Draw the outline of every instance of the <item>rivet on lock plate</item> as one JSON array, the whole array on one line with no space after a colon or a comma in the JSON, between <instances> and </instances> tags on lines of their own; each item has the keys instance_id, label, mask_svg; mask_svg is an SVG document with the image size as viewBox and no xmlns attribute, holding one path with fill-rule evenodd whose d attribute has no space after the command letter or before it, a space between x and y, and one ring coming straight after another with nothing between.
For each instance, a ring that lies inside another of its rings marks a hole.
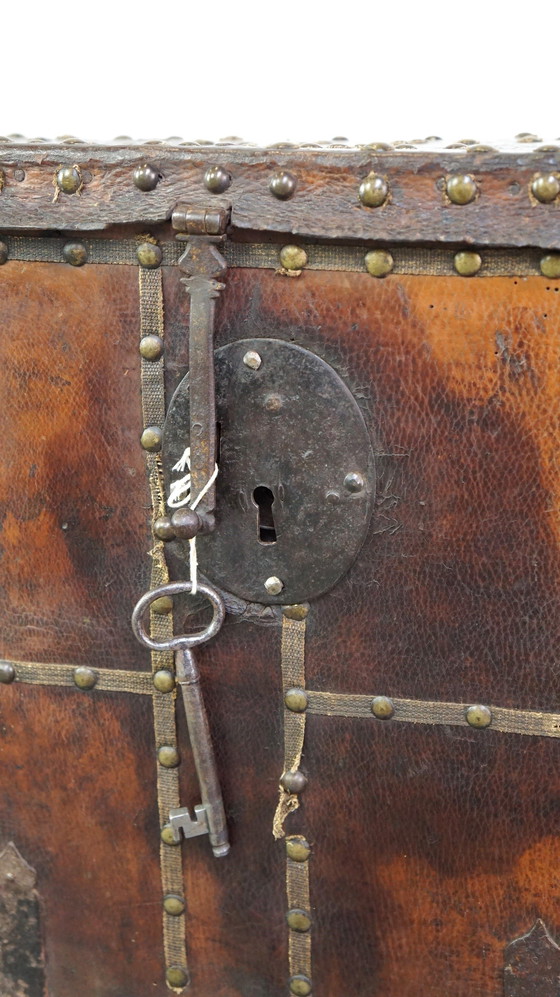
<instances>
[{"instance_id":1,"label":"rivet on lock plate","mask_svg":"<svg viewBox=\"0 0 560 997\"><path fill-rule=\"evenodd\" d=\"M351 566L365 538L374 498L375 476L372 447L361 409L338 374L320 357L290 342L264 338L233 342L215 351L216 405L219 474L216 484L216 530L198 537L198 559L201 572L216 586L248 601L269 604L291 604L311 599L332 588ZM173 470L190 443L189 374L178 386L170 404L164 430L163 459L167 496L178 473ZM173 553L188 562L189 542L173 541Z\"/></svg>"}]
</instances>

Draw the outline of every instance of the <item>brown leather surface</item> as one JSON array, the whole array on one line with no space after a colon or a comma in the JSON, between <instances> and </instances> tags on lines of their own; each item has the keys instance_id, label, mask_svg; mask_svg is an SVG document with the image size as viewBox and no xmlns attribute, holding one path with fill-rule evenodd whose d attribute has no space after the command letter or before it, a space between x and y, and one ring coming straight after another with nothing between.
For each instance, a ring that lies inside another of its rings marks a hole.
<instances>
[{"instance_id":1,"label":"brown leather surface","mask_svg":"<svg viewBox=\"0 0 560 997\"><path fill-rule=\"evenodd\" d=\"M335 367L363 406L378 456L379 496L369 536L355 566L337 588L313 605L308 624L307 685L313 689L558 710L558 333L560 302L555 283L543 279L391 277L313 272L291 280L266 270L230 272L217 309L217 345L244 336L279 336L317 352ZM554 937L559 935L556 741L479 731L309 716L304 756L309 785L287 831L303 830L313 845L311 872L314 995L366 997L500 997L504 947L542 916ZM5 657L148 668L148 659L129 633L130 610L148 582L148 500L140 433L137 272L126 267L11 264L1 268L5 479L2 577ZM142 997L164 993L152 720L149 698L14 686L0 688L7 790L0 811L0 827L37 869L44 903L50 997ZM270 833L283 759L279 628L231 619L216 641L199 654L233 846L227 860L214 861L204 837L184 844L188 950L195 997L279 997L287 991L284 848ZM165 271L167 386L172 389L186 369L185 296L176 271ZM199 802L180 709L182 800Z\"/></svg>"}]
</instances>

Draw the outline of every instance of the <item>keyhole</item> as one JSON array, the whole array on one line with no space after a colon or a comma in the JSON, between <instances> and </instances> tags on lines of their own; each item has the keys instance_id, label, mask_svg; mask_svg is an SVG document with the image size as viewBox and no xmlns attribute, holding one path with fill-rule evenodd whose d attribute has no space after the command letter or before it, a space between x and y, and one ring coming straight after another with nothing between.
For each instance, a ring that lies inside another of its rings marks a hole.
<instances>
[{"instance_id":1,"label":"keyhole","mask_svg":"<svg viewBox=\"0 0 560 997\"><path fill-rule=\"evenodd\" d=\"M267 486L258 486L253 493L253 499L257 507L258 515L258 538L261 543L266 544L271 544L275 543L277 539L272 508L274 501L274 494Z\"/></svg>"}]
</instances>

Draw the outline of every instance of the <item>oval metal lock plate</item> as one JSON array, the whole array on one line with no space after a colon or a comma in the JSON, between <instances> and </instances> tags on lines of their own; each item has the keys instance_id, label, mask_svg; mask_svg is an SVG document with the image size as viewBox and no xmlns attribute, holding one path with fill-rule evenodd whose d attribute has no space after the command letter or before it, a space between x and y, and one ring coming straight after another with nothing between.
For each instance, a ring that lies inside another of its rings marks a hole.
<instances>
[{"instance_id":1,"label":"oval metal lock plate","mask_svg":"<svg viewBox=\"0 0 560 997\"><path fill-rule=\"evenodd\" d=\"M228 344L215 352L216 406L219 429L219 473L216 484L216 531L197 538L197 551L200 569L213 584L248 601L269 604L291 604L310 600L333 587L350 567L365 538L375 491L373 452L361 410L338 374L318 356L296 345L275 339L249 339ZM176 474L172 469L188 445L189 423L189 375L180 382L169 407L163 438L163 461L167 495ZM188 542L175 541L173 547L188 562ZM244 360L251 351L258 355L250 367ZM278 587L270 579L281 581L281 591L269 591Z\"/></svg>"}]
</instances>

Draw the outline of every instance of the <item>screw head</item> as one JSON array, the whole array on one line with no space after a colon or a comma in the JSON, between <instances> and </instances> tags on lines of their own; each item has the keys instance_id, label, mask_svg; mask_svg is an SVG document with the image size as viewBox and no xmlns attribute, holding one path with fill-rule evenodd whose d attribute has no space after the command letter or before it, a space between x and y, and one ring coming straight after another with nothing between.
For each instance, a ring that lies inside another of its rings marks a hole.
<instances>
[{"instance_id":1,"label":"screw head","mask_svg":"<svg viewBox=\"0 0 560 997\"><path fill-rule=\"evenodd\" d=\"M477 185L473 177L469 175L454 174L446 179L446 189L449 200L458 205L465 205L474 200L478 190Z\"/></svg>"},{"instance_id":2,"label":"screw head","mask_svg":"<svg viewBox=\"0 0 560 997\"><path fill-rule=\"evenodd\" d=\"M165 745L158 748L158 760L159 764L166 768L176 768L180 763L180 759L178 751L175 746Z\"/></svg>"},{"instance_id":3,"label":"screw head","mask_svg":"<svg viewBox=\"0 0 560 997\"><path fill-rule=\"evenodd\" d=\"M284 699L286 707L292 712L301 713L307 709L308 703L308 696L304 689L298 688L291 688L286 691Z\"/></svg>"},{"instance_id":4,"label":"screw head","mask_svg":"<svg viewBox=\"0 0 560 997\"><path fill-rule=\"evenodd\" d=\"M0 663L0 683L9 684L13 682L16 676L15 669L13 665L7 662L2 662L4 663Z\"/></svg>"},{"instance_id":5,"label":"screw head","mask_svg":"<svg viewBox=\"0 0 560 997\"><path fill-rule=\"evenodd\" d=\"M82 179L79 170L75 167L64 167L59 169L56 175L56 183L59 189L64 193L69 195L74 194L82 187Z\"/></svg>"},{"instance_id":6,"label":"screw head","mask_svg":"<svg viewBox=\"0 0 560 997\"><path fill-rule=\"evenodd\" d=\"M476 728L484 728L490 725L492 718L491 710L486 705L473 705L468 708L466 712L466 719L469 725Z\"/></svg>"},{"instance_id":7,"label":"screw head","mask_svg":"<svg viewBox=\"0 0 560 997\"><path fill-rule=\"evenodd\" d=\"M153 674L153 685L159 692L166 693L171 692L175 686L175 679L172 673L166 669L160 669Z\"/></svg>"},{"instance_id":8,"label":"screw head","mask_svg":"<svg viewBox=\"0 0 560 997\"><path fill-rule=\"evenodd\" d=\"M8 248L6 243L0 240L0 266L6 263L8 259Z\"/></svg>"},{"instance_id":9,"label":"screw head","mask_svg":"<svg viewBox=\"0 0 560 997\"><path fill-rule=\"evenodd\" d=\"M154 426L149 426L144 429L140 439L141 445L144 449L150 452L157 452L161 450L163 434L161 428Z\"/></svg>"},{"instance_id":10,"label":"screw head","mask_svg":"<svg viewBox=\"0 0 560 997\"><path fill-rule=\"evenodd\" d=\"M481 257L478 253L469 251L463 251L455 254L454 259L454 266L457 273L463 276L470 276L474 275L480 271L482 265L482 261Z\"/></svg>"},{"instance_id":11,"label":"screw head","mask_svg":"<svg viewBox=\"0 0 560 997\"><path fill-rule=\"evenodd\" d=\"M146 269L156 269L161 265L162 259L162 250L159 246L150 242L144 242L137 247L137 256L139 264Z\"/></svg>"},{"instance_id":12,"label":"screw head","mask_svg":"<svg viewBox=\"0 0 560 997\"><path fill-rule=\"evenodd\" d=\"M273 595L278 595L284 590L284 585L282 581L276 576L271 576L264 582L264 587L268 594Z\"/></svg>"},{"instance_id":13,"label":"screw head","mask_svg":"<svg viewBox=\"0 0 560 997\"><path fill-rule=\"evenodd\" d=\"M158 336L154 334L149 334L141 339L139 346L140 353L143 358L150 361L156 361L162 356L164 347L163 340Z\"/></svg>"},{"instance_id":14,"label":"screw head","mask_svg":"<svg viewBox=\"0 0 560 997\"><path fill-rule=\"evenodd\" d=\"M560 253L552 253L541 258L540 263L540 270L543 275L551 279L556 279L560 278Z\"/></svg>"},{"instance_id":15,"label":"screw head","mask_svg":"<svg viewBox=\"0 0 560 997\"><path fill-rule=\"evenodd\" d=\"M306 251L300 247L293 245L287 245L282 248L280 252L280 262L283 268L290 271L301 271L306 265L308 261L308 257Z\"/></svg>"},{"instance_id":16,"label":"screw head","mask_svg":"<svg viewBox=\"0 0 560 997\"><path fill-rule=\"evenodd\" d=\"M144 192L148 192L155 189L160 179L159 171L154 167L148 164L144 164L135 168L133 174L133 181L137 188Z\"/></svg>"},{"instance_id":17,"label":"screw head","mask_svg":"<svg viewBox=\"0 0 560 997\"><path fill-rule=\"evenodd\" d=\"M279 199L286 200L292 197L296 190L297 184L296 178L292 174L287 171L278 171L272 175L269 181L269 188L272 194Z\"/></svg>"},{"instance_id":18,"label":"screw head","mask_svg":"<svg viewBox=\"0 0 560 997\"><path fill-rule=\"evenodd\" d=\"M555 200L560 192L560 183L558 177L553 174L541 174L534 178L531 184L531 190L535 198L542 203L549 203Z\"/></svg>"},{"instance_id":19,"label":"screw head","mask_svg":"<svg viewBox=\"0 0 560 997\"><path fill-rule=\"evenodd\" d=\"M380 250L368 252L365 257L365 263L367 271L371 276L378 277L384 277L391 273L394 267L394 260L390 252Z\"/></svg>"},{"instance_id":20,"label":"screw head","mask_svg":"<svg viewBox=\"0 0 560 997\"><path fill-rule=\"evenodd\" d=\"M301 770L293 771L295 772L289 771L284 773L280 780L281 784L285 791L291 794L299 794L305 789L308 780Z\"/></svg>"},{"instance_id":21,"label":"screw head","mask_svg":"<svg viewBox=\"0 0 560 997\"><path fill-rule=\"evenodd\" d=\"M382 696L376 696L371 703L371 709L374 716L379 719L390 719L394 714L394 706L392 702L388 697Z\"/></svg>"},{"instance_id":22,"label":"screw head","mask_svg":"<svg viewBox=\"0 0 560 997\"><path fill-rule=\"evenodd\" d=\"M291 977L289 982L290 992L295 997L309 997L312 991L312 985L310 980L302 974L298 974Z\"/></svg>"},{"instance_id":23,"label":"screw head","mask_svg":"<svg viewBox=\"0 0 560 997\"><path fill-rule=\"evenodd\" d=\"M208 191L217 194L222 193L229 188L232 181L231 174L221 166L215 165L207 169L204 176L204 183Z\"/></svg>"},{"instance_id":24,"label":"screw head","mask_svg":"<svg viewBox=\"0 0 560 997\"><path fill-rule=\"evenodd\" d=\"M262 363L262 358L256 351L250 350L245 353L243 357L243 363L249 368L253 370L258 370Z\"/></svg>"},{"instance_id":25,"label":"screw head","mask_svg":"<svg viewBox=\"0 0 560 997\"><path fill-rule=\"evenodd\" d=\"M293 861L300 862L304 862L308 860L311 852L311 847L305 838L300 836L293 836L286 839L286 852L288 857Z\"/></svg>"},{"instance_id":26,"label":"screw head","mask_svg":"<svg viewBox=\"0 0 560 997\"><path fill-rule=\"evenodd\" d=\"M363 490L365 483L363 476L357 472L349 472L344 479L344 486L346 490L352 493L358 493Z\"/></svg>"},{"instance_id":27,"label":"screw head","mask_svg":"<svg viewBox=\"0 0 560 997\"><path fill-rule=\"evenodd\" d=\"M202 521L197 512L187 507L183 507L173 512L170 522L175 536L181 539L192 539L200 532L202 525Z\"/></svg>"},{"instance_id":28,"label":"screw head","mask_svg":"<svg viewBox=\"0 0 560 997\"><path fill-rule=\"evenodd\" d=\"M174 916L180 916L185 910L185 901L181 896L174 894L167 894L163 900L163 907L167 914Z\"/></svg>"},{"instance_id":29,"label":"screw head","mask_svg":"<svg viewBox=\"0 0 560 997\"><path fill-rule=\"evenodd\" d=\"M62 253L64 261L69 264L76 267L82 266L87 262L88 256L87 249L82 243L76 242L68 242L63 248Z\"/></svg>"},{"instance_id":30,"label":"screw head","mask_svg":"<svg viewBox=\"0 0 560 997\"><path fill-rule=\"evenodd\" d=\"M374 172L371 172L360 184L358 193L359 199L364 206L369 207L378 207L382 205L386 202L389 192L389 188L385 179Z\"/></svg>"},{"instance_id":31,"label":"screw head","mask_svg":"<svg viewBox=\"0 0 560 997\"><path fill-rule=\"evenodd\" d=\"M73 673L73 679L76 686L83 690L91 690L96 684L98 680L98 673L91 668L82 666L75 669Z\"/></svg>"}]
</instances>

